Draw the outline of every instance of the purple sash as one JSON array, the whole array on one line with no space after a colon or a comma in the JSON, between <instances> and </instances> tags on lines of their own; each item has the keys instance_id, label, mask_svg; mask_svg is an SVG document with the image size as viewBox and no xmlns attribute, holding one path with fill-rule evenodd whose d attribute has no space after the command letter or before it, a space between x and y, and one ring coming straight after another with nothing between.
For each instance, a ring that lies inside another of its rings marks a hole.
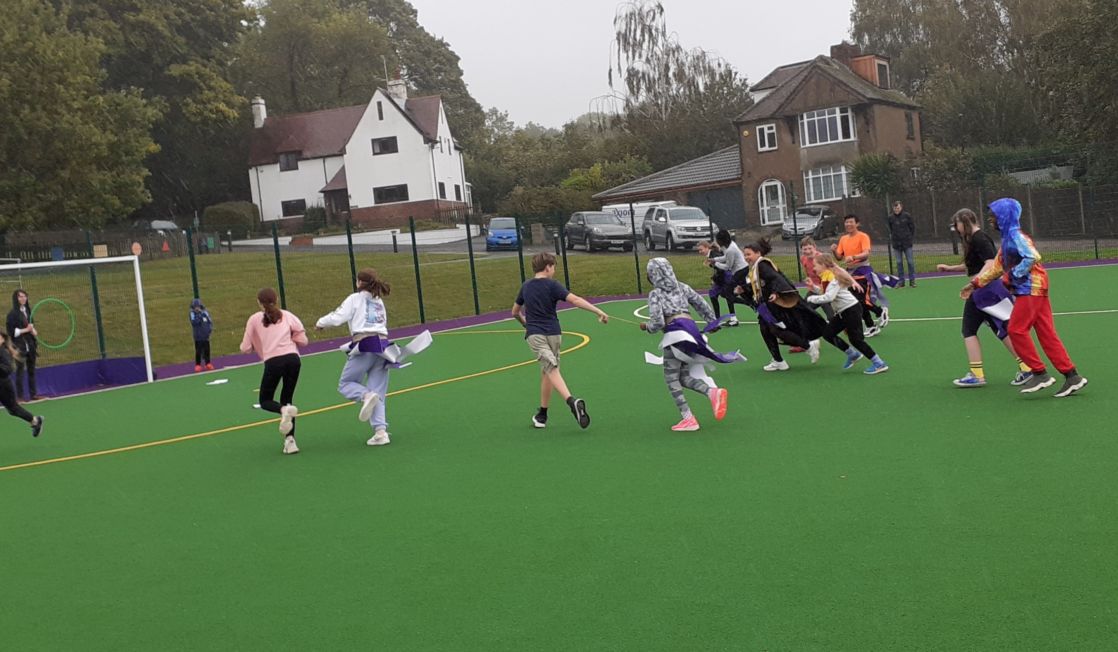
<instances>
[{"instance_id":1,"label":"purple sash","mask_svg":"<svg viewBox=\"0 0 1118 652\"><path fill-rule=\"evenodd\" d=\"M872 301L877 305L883 307L889 307L889 302L880 289L884 286L888 286L894 289L898 284L902 280L898 277L887 274L880 274L874 271L871 265L866 264L849 271L852 276L861 276L866 279L866 290Z\"/></svg>"},{"instance_id":2,"label":"purple sash","mask_svg":"<svg viewBox=\"0 0 1118 652\"><path fill-rule=\"evenodd\" d=\"M1008 317L1013 305L1013 298L1002 282L996 281L977 289L972 292L971 298L977 307L991 317L996 328L997 337L1002 340L1008 335L1007 326Z\"/></svg>"},{"instance_id":3,"label":"purple sash","mask_svg":"<svg viewBox=\"0 0 1118 652\"><path fill-rule=\"evenodd\" d=\"M683 331L693 338L695 342L678 342L671 345L691 357L702 356L720 363L733 363L740 359L740 353L725 354L714 351L709 347L694 321L688 318L677 318L669 323L665 328L665 332Z\"/></svg>"},{"instance_id":4,"label":"purple sash","mask_svg":"<svg viewBox=\"0 0 1118 652\"><path fill-rule=\"evenodd\" d=\"M378 335L371 335L363 338L356 343L356 348L363 353L383 353L392 342ZM354 344L350 344L350 350L354 349Z\"/></svg>"}]
</instances>

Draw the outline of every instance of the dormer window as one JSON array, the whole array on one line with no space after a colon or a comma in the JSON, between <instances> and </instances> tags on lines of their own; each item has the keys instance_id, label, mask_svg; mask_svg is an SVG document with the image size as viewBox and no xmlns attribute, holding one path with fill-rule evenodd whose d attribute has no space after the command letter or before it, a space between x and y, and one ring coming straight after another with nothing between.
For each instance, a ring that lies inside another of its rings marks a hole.
<instances>
[{"instance_id":1,"label":"dormer window","mask_svg":"<svg viewBox=\"0 0 1118 652\"><path fill-rule=\"evenodd\" d=\"M279 168L280 172L298 170L299 156L299 152L287 152L279 154Z\"/></svg>"},{"instance_id":2,"label":"dormer window","mask_svg":"<svg viewBox=\"0 0 1118 652\"><path fill-rule=\"evenodd\" d=\"M888 62L877 58L876 63L877 82L879 87L883 89L891 89L889 63Z\"/></svg>"}]
</instances>

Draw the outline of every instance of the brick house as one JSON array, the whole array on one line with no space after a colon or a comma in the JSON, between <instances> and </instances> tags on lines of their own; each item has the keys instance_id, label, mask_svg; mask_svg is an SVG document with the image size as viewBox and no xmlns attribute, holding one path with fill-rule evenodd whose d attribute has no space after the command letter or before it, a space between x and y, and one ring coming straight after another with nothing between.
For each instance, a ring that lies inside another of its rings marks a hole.
<instances>
[{"instance_id":1,"label":"brick house","mask_svg":"<svg viewBox=\"0 0 1118 652\"><path fill-rule=\"evenodd\" d=\"M819 56L812 60L778 67L750 89L755 103L733 121L739 135L739 148L742 165L742 190L747 213L760 225L778 225L791 208L788 193L790 187L798 204L828 204L837 211L842 197L856 194L848 179L851 163L867 153L891 153L900 160L922 152L918 105L904 95L890 88L888 59L877 55L864 55L854 46L844 44L832 47L830 57Z\"/></svg>"},{"instance_id":2,"label":"brick house","mask_svg":"<svg viewBox=\"0 0 1118 652\"><path fill-rule=\"evenodd\" d=\"M279 221L286 232L300 227L304 212L312 206L323 206L332 217L350 216L354 223L372 226L400 226L409 218L432 219L456 210L465 212L471 204L471 189L465 178L462 151L452 136L440 96L408 98L405 83L398 79L390 81L387 90L377 89L368 104L268 118L264 100L258 97L252 101L254 128L250 144L249 176L253 202L257 205L263 222Z\"/></svg>"}]
</instances>

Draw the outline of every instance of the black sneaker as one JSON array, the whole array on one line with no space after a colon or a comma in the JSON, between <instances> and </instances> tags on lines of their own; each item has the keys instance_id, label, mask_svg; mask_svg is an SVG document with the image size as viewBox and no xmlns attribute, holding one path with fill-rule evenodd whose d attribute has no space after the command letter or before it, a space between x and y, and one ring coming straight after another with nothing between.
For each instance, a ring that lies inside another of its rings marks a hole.
<instances>
[{"instance_id":1,"label":"black sneaker","mask_svg":"<svg viewBox=\"0 0 1118 652\"><path fill-rule=\"evenodd\" d=\"M1087 385L1087 379L1076 373L1066 378L1065 382L1060 390L1054 394L1055 397L1066 397L1078 391Z\"/></svg>"},{"instance_id":2,"label":"black sneaker","mask_svg":"<svg viewBox=\"0 0 1118 652\"><path fill-rule=\"evenodd\" d=\"M1049 386L1055 383L1055 378L1046 372L1035 373L1021 386L1020 393L1032 393Z\"/></svg>"},{"instance_id":3,"label":"black sneaker","mask_svg":"<svg viewBox=\"0 0 1118 652\"><path fill-rule=\"evenodd\" d=\"M538 413L532 417L532 423L533 427L539 429L546 428L547 423L547 419L546 415L542 415Z\"/></svg>"},{"instance_id":4,"label":"black sneaker","mask_svg":"<svg viewBox=\"0 0 1118 652\"><path fill-rule=\"evenodd\" d=\"M32 436L37 438L40 434L43 426L43 416L35 416L31 424Z\"/></svg>"},{"instance_id":5,"label":"black sneaker","mask_svg":"<svg viewBox=\"0 0 1118 652\"><path fill-rule=\"evenodd\" d=\"M586 429L590 424L590 417L586 409L585 401L582 399L575 399L571 406L571 409L580 427Z\"/></svg>"}]
</instances>

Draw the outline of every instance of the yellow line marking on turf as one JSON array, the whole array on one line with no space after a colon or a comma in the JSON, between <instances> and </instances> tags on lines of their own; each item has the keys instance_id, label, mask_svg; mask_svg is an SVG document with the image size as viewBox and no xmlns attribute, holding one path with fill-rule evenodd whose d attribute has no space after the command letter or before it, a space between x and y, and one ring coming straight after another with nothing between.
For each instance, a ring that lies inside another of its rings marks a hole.
<instances>
[{"instance_id":1,"label":"yellow line marking on turf","mask_svg":"<svg viewBox=\"0 0 1118 652\"><path fill-rule=\"evenodd\" d=\"M0 467L0 472L10 471L133 451L203 438L280 422L278 417L204 432L87 453L35 461ZM536 364L537 360L529 360L492 369L389 392L386 396L390 397L498 373L520 367ZM434 336L472 334L523 334L523 330L478 330L435 333ZM582 340L573 347L561 351L561 354L568 354L587 346L592 339L584 333L563 330L563 334L577 336ZM347 402L315 409L300 413L299 418L353 406L355 402Z\"/></svg>"}]
</instances>

